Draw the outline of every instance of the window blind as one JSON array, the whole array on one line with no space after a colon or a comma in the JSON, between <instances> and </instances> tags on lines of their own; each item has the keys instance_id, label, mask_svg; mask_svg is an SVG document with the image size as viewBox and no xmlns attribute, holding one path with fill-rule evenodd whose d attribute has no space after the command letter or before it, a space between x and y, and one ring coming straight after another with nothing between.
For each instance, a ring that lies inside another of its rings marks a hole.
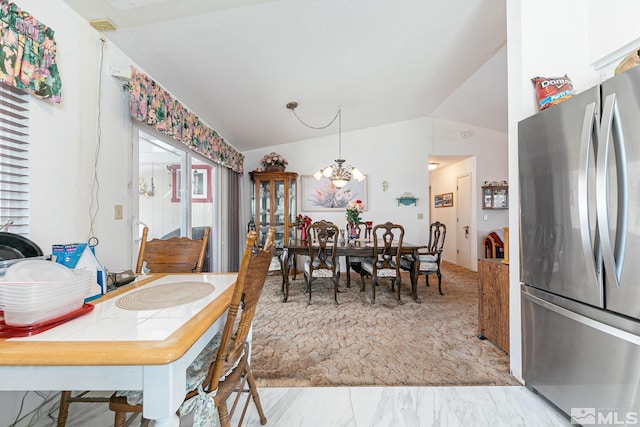
<instances>
[{"instance_id":1,"label":"window blind","mask_svg":"<svg viewBox=\"0 0 640 427\"><path fill-rule=\"evenodd\" d=\"M0 230L27 236L29 231L29 104L28 94L20 89L0 83Z\"/></svg>"}]
</instances>

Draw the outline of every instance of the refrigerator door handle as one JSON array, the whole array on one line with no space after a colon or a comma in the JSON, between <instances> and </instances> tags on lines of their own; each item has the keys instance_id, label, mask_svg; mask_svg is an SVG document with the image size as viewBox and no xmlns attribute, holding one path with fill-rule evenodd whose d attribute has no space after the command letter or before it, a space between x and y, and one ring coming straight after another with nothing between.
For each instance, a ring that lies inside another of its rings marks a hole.
<instances>
[{"instance_id":1,"label":"refrigerator door handle","mask_svg":"<svg viewBox=\"0 0 640 427\"><path fill-rule=\"evenodd\" d=\"M626 244L628 203L627 176L624 142L615 93L607 96L604 103L597 156L596 173L596 191L598 226L602 250L606 278L609 286L619 288ZM608 210L609 189L608 180L608 163L609 155L611 150L615 150L616 159L617 199L617 209L615 245L611 240L609 211Z\"/></svg>"},{"instance_id":2,"label":"refrigerator door handle","mask_svg":"<svg viewBox=\"0 0 640 427\"><path fill-rule=\"evenodd\" d=\"M600 282L600 275L601 271L597 267L600 263L601 258L598 232L596 229L595 244L592 240L589 213L590 210L588 192L589 188L588 184L589 164L591 149L592 145L596 147L598 146L599 123L597 119L596 107L596 103L590 103L585 107L585 111L581 136L579 154L580 167L578 169L578 208L580 235L585 262L586 267L590 270L590 274Z\"/></svg>"}]
</instances>

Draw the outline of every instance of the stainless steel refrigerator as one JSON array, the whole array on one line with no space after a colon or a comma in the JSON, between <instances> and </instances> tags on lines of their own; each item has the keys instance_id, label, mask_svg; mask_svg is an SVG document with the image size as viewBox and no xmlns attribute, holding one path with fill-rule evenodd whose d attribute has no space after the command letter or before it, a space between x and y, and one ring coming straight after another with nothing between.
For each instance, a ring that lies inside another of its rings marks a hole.
<instances>
[{"instance_id":1,"label":"stainless steel refrigerator","mask_svg":"<svg viewBox=\"0 0 640 427\"><path fill-rule=\"evenodd\" d=\"M520 237L523 376L527 386L537 391L569 415L575 415L578 409L592 413L618 411L600 419L624 421L640 411L640 67L636 67L520 122L519 127Z\"/></svg>"}]
</instances>

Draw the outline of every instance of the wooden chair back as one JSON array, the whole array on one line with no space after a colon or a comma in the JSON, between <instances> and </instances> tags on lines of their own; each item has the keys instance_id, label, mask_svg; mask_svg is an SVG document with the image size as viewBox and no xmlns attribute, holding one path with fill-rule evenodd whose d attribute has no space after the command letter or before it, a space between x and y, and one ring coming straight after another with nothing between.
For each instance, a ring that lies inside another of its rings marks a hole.
<instances>
[{"instance_id":1,"label":"wooden chair back","mask_svg":"<svg viewBox=\"0 0 640 427\"><path fill-rule=\"evenodd\" d=\"M310 266L311 276L313 276L313 271L321 269L331 270L334 276L337 268L337 254L336 247L338 239L338 229L336 225L324 220L310 224L309 228L312 232L313 239L308 246L309 250Z\"/></svg>"},{"instance_id":2,"label":"wooden chair back","mask_svg":"<svg viewBox=\"0 0 640 427\"><path fill-rule=\"evenodd\" d=\"M210 368L204 383L208 392L219 389L222 376L229 371L245 364L248 357L247 340L256 309L276 246L274 241L275 231L272 226L269 231L263 249L258 247L258 234L254 231L250 231L247 236L246 243L231 302L227 314L226 322L222 334L220 344L216 358ZM220 389L217 393L224 397L225 393L220 393ZM239 364L240 359L244 359L242 365ZM240 319L236 321L240 310Z\"/></svg>"},{"instance_id":3,"label":"wooden chair back","mask_svg":"<svg viewBox=\"0 0 640 427\"><path fill-rule=\"evenodd\" d=\"M436 221L430 225L430 233L429 240L427 248L429 253L436 255L439 263L443 249L446 235L446 225L438 221Z\"/></svg>"},{"instance_id":4,"label":"wooden chair back","mask_svg":"<svg viewBox=\"0 0 640 427\"><path fill-rule=\"evenodd\" d=\"M314 236L308 244L308 250L309 258L304 262L305 290L308 294L308 304L311 304L312 296L312 285L314 277L321 277L330 278L334 284L334 301L338 305L337 295L338 291L339 269L337 254L337 243L339 238L338 229L336 225L328 221L322 220L309 225L310 235Z\"/></svg>"},{"instance_id":5,"label":"wooden chair back","mask_svg":"<svg viewBox=\"0 0 640 427\"><path fill-rule=\"evenodd\" d=\"M387 269L396 270L398 278L400 275L400 261L402 246L404 235L404 229L402 225L386 222L387 223L375 225L372 232L373 236L374 252L377 256L374 265L374 275L378 270Z\"/></svg>"},{"instance_id":6,"label":"wooden chair back","mask_svg":"<svg viewBox=\"0 0 640 427\"><path fill-rule=\"evenodd\" d=\"M148 227L144 227L142 235L139 253L136 268L136 274L142 274L144 265L151 273L201 273L204 261L211 228L205 227L202 239L193 239L186 237L175 237L165 240L155 238L147 242L148 231Z\"/></svg>"}]
</instances>

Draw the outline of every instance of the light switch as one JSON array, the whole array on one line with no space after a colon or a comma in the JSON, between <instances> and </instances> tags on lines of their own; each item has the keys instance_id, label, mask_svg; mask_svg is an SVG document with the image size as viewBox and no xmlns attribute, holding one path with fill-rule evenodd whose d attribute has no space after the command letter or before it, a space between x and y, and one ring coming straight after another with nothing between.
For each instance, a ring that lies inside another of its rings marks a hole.
<instances>
[{"instance_id":1,"label":"light switch","mask_svg":"<svg viewBox=\"0 0 640 427\"><path fill-rule=\"evenodd\" d=\"M418 213L417 215L417 219L420 220L424 219L423 218L423 213Z\"/></svg>"},{"instance_id":2,"label":"light switch","mask_svg":"<svg viewBox=\"0 0 640 427\"><path fill-rule=\"evenodd\" d=\"M114 219L118 220L122 220L123 218L123 205L114 205Z\"/></svg>"},{"instance_id":3,"label":"light switch","mask_svg":"<svg viewBox=\"0 0 640 427\"><path fill-rule=\"evenodd\" d=\"M485 221L488 220L488 216L486 213L483 218Z\"/></svg>"}]
</instances>

